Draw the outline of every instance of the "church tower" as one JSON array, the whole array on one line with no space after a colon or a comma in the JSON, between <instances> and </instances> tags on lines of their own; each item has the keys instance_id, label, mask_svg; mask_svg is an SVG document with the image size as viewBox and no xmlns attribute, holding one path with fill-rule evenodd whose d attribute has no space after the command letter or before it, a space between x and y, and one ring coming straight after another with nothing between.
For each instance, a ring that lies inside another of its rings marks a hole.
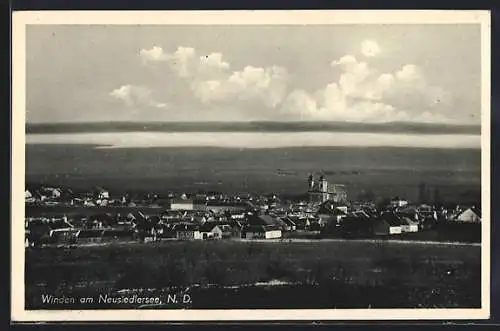
<instances>
[{"instance_id":1,"label":"church tower","mask_svg":"<svg viewBox=\"0 0 500 331\"><path fill-rule=\"evenodd\" d=\"M319 184L319 190L321 194L321 202L323 202L327 201L329 197L328 190L328 183L324 176L323 175L320 177Z\"/></svg>"},{"instance_id":2,"label":"church tower","mask_svg":"<svg viewBox=\"0 0 500 331\"><path fill-rule=\"evenodd\" d=\"M320 177L319 184L319 188L321 192L328 192L328 183L323 175Z\"/></svg>"}]
</instances>

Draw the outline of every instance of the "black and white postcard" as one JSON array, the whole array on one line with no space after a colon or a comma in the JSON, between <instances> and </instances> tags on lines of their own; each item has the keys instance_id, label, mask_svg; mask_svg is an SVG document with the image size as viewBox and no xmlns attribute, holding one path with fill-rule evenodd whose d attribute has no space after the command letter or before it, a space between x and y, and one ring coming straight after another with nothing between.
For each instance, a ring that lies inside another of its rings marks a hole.
<instances>
[{"instance_id":1,"label":"black and white postcard","mask_svg":"<svg viewBox=\"0 0 500 331\"><path fill-rule=\"evenodd\" d=\"M12 320L17 321L136 321L411 320L487 319L490 312L490 14L486 11L328 11L54 12L13 12L12 205Z\"/></svg>"}]
</instances>

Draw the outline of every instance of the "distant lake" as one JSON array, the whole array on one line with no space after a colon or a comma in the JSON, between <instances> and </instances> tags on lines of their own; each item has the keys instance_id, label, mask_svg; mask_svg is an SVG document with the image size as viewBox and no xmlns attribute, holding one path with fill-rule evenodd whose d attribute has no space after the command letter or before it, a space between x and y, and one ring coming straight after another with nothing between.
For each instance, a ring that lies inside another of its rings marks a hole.
<instances>
[{"instance_id":1,"label":"distant lake","mask_svg":"<svg viewBox=\"0 0 500 331\"><path fill-rule=\"evenodd\" d=\"M97 132L94 133L29 134L26 135L26 144L83 144L100 145L96 148L138 148L161 147L208 147L243 148L273 148L296 147L400 147L421 148L480 149L481 145L481 136L472 134L425 134L375 133L323 132L178 132L174 133L158 132Z\"/></svg>"}]
</instances>

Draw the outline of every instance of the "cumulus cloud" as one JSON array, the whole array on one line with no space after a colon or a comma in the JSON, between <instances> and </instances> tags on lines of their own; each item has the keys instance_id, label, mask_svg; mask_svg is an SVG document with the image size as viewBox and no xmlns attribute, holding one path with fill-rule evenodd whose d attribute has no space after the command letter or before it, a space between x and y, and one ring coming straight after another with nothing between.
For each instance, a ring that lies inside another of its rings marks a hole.
<instances>
[{"instance_id":1,"label":"cumulus cloud","mask_svg":"<svg viewBox=\"0 0 500 331\"><path fill-rule=\"evenodd\" d=\"M127 106L132 107L144 106L160 108L166 108L168 104L158 102L153 99L152 95L152 91L148 88L143 86L129 85L124 85L109 93L110 96L116 99L124 102Z\"/></svg>"},{"instance_id":2,"label":"cumulus cloud","mask_svg":"<svg viewBox=\"0 0 500 331\"><path fill-rule=\"evenodd\" d=\"M396 72L396 78L404 82L417 82L421 83L423 80L423 78L420 71L416 65L412 64L406 64L408 65L404 65L401 69Z\"/></svg>"},{"instance_id":3,"label":"cumulus cloud","mask_svg":"<svg viewBox=\"0 0 500 331\"><path fill-rule=\"evenodd\" d=\"M375 56L379 54L381 50L377 42L373 40L364 40L361 45L361 50L362 54L366 57L371 57Z\"/></svg>"},{"instance_id":4,"label":"cumulus cloud","mask_svg":"<svg viewBox=\"0 0 500 331\"><path fill-rule=\"evenodd\" d=\"M187 80L194 95L204 104L208 104L241 101L258 101L268 107L275 107L280 104L286 95L288 74L287 70L278 66L256 67L249 65L240 70L230 71L230 65L219 52L214 52L207 55L197 55L195 49L190 47L179 47L175 53L166 53L160 46L155 46L148 50L141 50L139 54L144 63L166 62L172 71L176 73L179 77Z\"/></svg>"},{"instance_id":5,"label":"cumulus cloud","mask_svg":"<svg viewBox=\"0 0 500 331\"><path fill-rule=\"evenodd\" d=\"M150 49L143 49L138 53L143 63L147 65L162 62L166 62L172 71L174 71L179 77L186 78L197 78L201 75L207 75L214 74L220 70L229 70L230 67L228 62L224 61L222 54L217 52L204 55L198 56L195 49L191 47L187 47L179 46L175 52L171 53L165 52L161 46L154 46Z\"/></svg>"},{"instance_id":6,"label":"cumulus cloud","mask_svg":"<svg viewBox=\"0 0 500 331\"><path fill-rule=\"evenodd\" d=\"M193 73L192 69L194 65L195 61L195 52L194 48L188 47L178 47L177 51L172 54L167 54L167 60L171 68L178 73L179 76L183 77L187 77L192 75Z\"/></svg>"},{"instance_id":7,"label":"cumulus cloud","mask_svg":"<svg viewBox=\"0 0 500 331\"><path fill-rule=\"evenodd\" d=\"M366 40L361 43L361 53L367 59L359 60L355 55L346 55L330 63L332 73L338 76L335 80L318 90L313 92L300 88L300 84L289 92L290 75L286 69L275 65L260 67L248 65L239 70L233 69L222 53L216 52L199 55L194 48L180 46L173 52L167 52L159 46L141 50L139 54L144 65L166 64L170 71L182 80L200 102L205 105L237 108L245 103L279 110L269 117L281 116L284 120L289 119L376 122L397 121L421 121L425 122L446 121L447 117L438 113L439 108L450 101L450 95L440 87L429 84L420 68L413 64L407 64L390 72L380 72L369 65L368 59L377 55L382 51L376 41ZM151 91L143 88L125 86L112 92L112 96L122 100L129 104L147 104L159 107L164 104L152 101Z\"/></svg>"},{"instance_id":8,"label":"cumulus cloud","mask_svg":"<svg viewBox=\"0 0 500 331\"><path fill-rule=\"evenodd\" d=\"M148 50L142 49L141 49L139 53L140 56L144 64L145 63L152 61L164 61L167 59L167 55L164 53L162 48L157 46L155 46Z\"/></svg>"},{"instance_id":9,"label":"cumulus cloud","mask_svg":"<svg viewBox=\"0 0 500 331\"><path fill-rule=\"evenodd\" d=\"M303 90L296 90L289 94L280 110L300 119L375 122L400 121L442 122L447 120L446 116L431 111L440 104L449 102L449 96L443 89L428 84L422 72L418 66L409 63L391 73L381 73L369 66L367 62L359 61L352 55L346 55L337 60L331 62L331 67L340 71L338 80L327 85L315 93L311 94Z\"/></svg>"},{"instance_id":10,"label":"cumulus cloud","mask_svg":"<svg viewBox=\"0 0 500 331\"><path fill-rule=\"evenodd\" d=\"M200 56L200 67L203 68L212 68L225 70L229 70L230 66L228 62L223 61L221 53L213 53L204 56Z\"/></svg>"},{"instance_id":11,"label":"cumulus cloud","mask_svg":"<svg viewBox=\"0 0 500 331\"><path fill-rule=\"evenodd\" d=\"M371 73L371 71L368 66L367 62L358 62L355 57L348 55L343 57L337 61L333 61L331 64L332 67L341 67L342 73L338 82L339 87L346 96L356 97L363 97L365 93L362 88L361 84L363 84Z\"/></svg>"},{"instance_id":12,"label":"cumulus cloud","mask_svg":"<svg viewBox=\"0 0 500 331\"><path fill-rule=\"evenodd\" d=\"M391 74L385 74L388 82L392 82L382 88L383 97L394 105L399 108L406 108L408 111L420 113L438 108L442 105L448 105L451 100L450 94L439 86L435 86L428 83L422 71L418 66L411 64L407 64L397 71L390 77Z\"/></svg>"},{"instance_id":13,"label":"cumulus cloud","mask_svg":"<svg viewBox=\"0 0 500 331\"><path fill-rule=\"evenodd\" d=\"M268 67L264 68L260 67L247 66L243 70L234 72L220 80L208 80L194 83L193 88L195 95L199 97L202 102L207 103L222 101L227 102L237 100L245 101L252 100L258 100L268 107L274 108L281 103L286 94L288 73L285 69L277 66Z\"/></svg>"}]
</instances>

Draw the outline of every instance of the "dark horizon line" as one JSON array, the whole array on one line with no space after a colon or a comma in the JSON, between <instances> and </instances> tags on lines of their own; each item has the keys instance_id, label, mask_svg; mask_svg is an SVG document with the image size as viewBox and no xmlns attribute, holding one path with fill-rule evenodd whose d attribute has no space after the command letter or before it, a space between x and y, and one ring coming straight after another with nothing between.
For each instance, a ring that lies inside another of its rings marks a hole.
<instances>
[{"instance_id":1,"label":"dark horizon line","mask_svg":"<svg viewBox=\"0 0 500 331\"><path fill-rule=\"evenodd\" d=\"M164 121L160 122L144 121L101 121L99 122L59 122L55 123L43 122L26 123L25 128L27 134L74 133L147 131L166 132L282 132L337 132L410 133L433 134L481 134L481 125L473 124L431 123L403 122L365 123L324 121L250 121L246 122L240 121Z\"/></svg>"}]
</instances>

